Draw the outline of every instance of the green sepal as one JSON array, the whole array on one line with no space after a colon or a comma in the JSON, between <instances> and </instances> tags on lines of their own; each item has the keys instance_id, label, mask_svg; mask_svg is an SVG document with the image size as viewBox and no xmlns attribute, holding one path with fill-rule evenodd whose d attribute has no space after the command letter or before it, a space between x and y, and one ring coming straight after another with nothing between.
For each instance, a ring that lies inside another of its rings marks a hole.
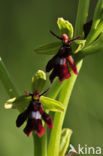
<instances>
[{"instance_id":1,"label":"green sepal","mask_svg":"<svg viewBox=\"0 0 103 156\"><path fill-rule=\"evenodd\" d=\"M64 111L64 107L61 102L58 101L47 97L41 96L40 99L40 101L44 109L46 109L50 111L59 112L63 112Z\"/></svg>"},{"instance_id":2,"label":"green sepal","mask_svg":"<svg viewBox=\"0 0 103 156\"><path fill-rule=\"evenodd\" d=\"M62 130L61 136L60 143L59 156L65 156L67 150L69 145L71 136L72 135L72 131L73 130L69 129L66 128Z\"/></svg>"},{"instance_id":3,"label":"green sepal","mask_svg":"<svg viewBox=\"0 0 103 156\"><path fill-rule=\"evenodd\" d=\"M46 44L42 45L34 49L34 52L37 54L42 54L49 55L53 55L57 53L60 48L62 44L62 42L58 41L54 42L53 42Z\"/></svg>"},{"instance_id":4,"label":"green sepal","mask_svg":"<svg viewBox=\"0 0 103 156\"><path fill-rule=\"evenodd\" d=\"M34 75L32 78L32 92L34 90L38 90L40 94L42 92L46 82L46 76L45 72L41 71L43 70L38 70Z\"/></svg>"},{"instance_id":5,"label":"green sepal","mask_svg":"<svg viewBox=\"0 0 103 156\"><path fill-rule=\"evenodd\" d=\"M86 41L87 40L77 40L73 42L72 43L71 45L73 53L76 54L77 53L84 48Z\"/></svg>"},{"instance_id":6,"label":"green sepal","mask_svg":"<svg viewBox=\"0 0 103 156\"><path fill-rule=\"evenodd\" d=\"M28 96L25 95L21 96L17 98L13 98L8 100L5 104L5 106L4 104L5 109L17 109L21 112L23 112L28 106L31 100L31 96Z\"/></svg>"},{"instance_id":7,"label":"green sepal","mask_svg":"<svg viewBox=\"0 0 103 156\"><path fill-rule=\"evenodd\" d=\"M70 39L73 37L73 28L72 24L68 21L63 19L64 18L58 18L57 23L59 28L61 32L61 34L65 34L64 33L68 35Z\"/></svg>"}]
</instances>

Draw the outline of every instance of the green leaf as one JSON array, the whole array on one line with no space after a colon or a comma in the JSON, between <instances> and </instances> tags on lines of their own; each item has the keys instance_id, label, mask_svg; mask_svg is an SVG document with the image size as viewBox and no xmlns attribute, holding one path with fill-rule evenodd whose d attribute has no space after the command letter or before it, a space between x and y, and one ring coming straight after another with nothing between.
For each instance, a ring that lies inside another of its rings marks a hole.
<instances>
[{"instance_id":1,"label":"green leaf","mask_svg":"<svg viewBox=\"0 0 103 156\"><path fill-rule=\"evenodd\" d=\"M101 22L100 23L97 27L96 29L91 29L91 30L87 38L86 46L87 45L88 45L95 41L103 31L103 21Z\"/></svg>"},{"instance_id":2,"label":"green leaf","mask_svg":"<svg viewBox=\"0 0 103 156\"><path fill-rule=\"evenodd\" d=\"M92 28L96 29L101 20L103 20L103 0L99 0L97 3L96 8L94 14L93 20L93 24Z\"/></svg>"},{"instance_id":3,"label":"green leaf","mask_svg":"<svg viewBox=\"0 0 103 156\"><path fill-rule=\"evenodd\" d=\"M15 96L19 96L19 93L16 87L15 86L15 82L14 84L9 73L1 57L0 58L0 80L7 94L8 94L10 98L13 98Z\"/></svg>"},{"instance_id":4,"label":"green leaf","mask_svg":"<svg viewBox=\"0 0 103 156\"><path fill-rule=\"evenodd\" d=\"M58 41L57 42L53 42L46 44L45 44L34 49L34 52L37 54L41 54L52 55L57 53L60 48L62 44L62 42Z\"/></svg>"},{"instance_id":5,"label":"green leaf","mask_svg":"<svg viewBox=\"0 0 103 156\"><path fill-rule=\"evenodd\" d=\"M42 92L46 82L46 76L45 72L41 71L43 70L38 70L34 75L32 78L32 90L39 90L39 92Z\"/></svg>"},{"instance_id":6,"label":"green leaf","mask_svg":"<svg viewBox=\"0 0 103 156\"><path fill-rule=\"evenodd\" d=\"M71 136L72 134L72 130L68 129L63 129L61 134L60 145L59 156L65 156L65 154L68 148L70 141Z\"/></svg>"},{"instance_id":7,"label":"green leaf","mask_svg":"<svg viewBox=\"0 0 103 156\"><path fill-rule=\"evenodd\" d=\"M68 21L63 19L64 18L58 18L57 23L59 28L61 32L61 34L65 33L69 36L70 40L73 36L73 28L72 24Z\"/></svg>"},{"instance_id":8,"label":"green leaf","mask_svg":"<svg viewBox=\"0 0 103 156\"><path fill-rule=\"evenodd\" d=\"M86 46L87 45L88 45L95 41L99 35L103 32L103 0L99 0L97 3L97 5L94 13L93 22L90 33L89 34L87 38Z\"/></svg>"},{"instance_id":9,"label":"green leaf","mask_svg":"<svg viewBox=\"0 0 103 156\"><path fill-rule=\"evenodd\" d=\"M14 108L12 109L17 109L22 112L23 111L27 108L31 100L31 96L28 96L25 95L21 96L17 98L13 97L15 98L10 99L6 102L4 106L6 108L4 109L9 109Z\"/></svg>"},{"instance_id":10,"label":"green leaf","mask_svg":"<svg viewBox=\"0 0 103 156\"><path fill-rule=\"evenodd\" d=\"M61 102L55 100L47 97L41 96L40 99L40 101L44 108L50 111L59 112L63 112L64 111L64 107Z\"/></svg>"}]
</instances>

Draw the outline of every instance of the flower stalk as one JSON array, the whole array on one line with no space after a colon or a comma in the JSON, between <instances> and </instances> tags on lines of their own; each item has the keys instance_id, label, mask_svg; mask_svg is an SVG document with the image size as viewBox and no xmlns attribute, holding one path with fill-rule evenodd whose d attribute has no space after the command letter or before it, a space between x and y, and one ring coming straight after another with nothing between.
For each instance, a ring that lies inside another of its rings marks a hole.
<instances>
[{"instance_id":1,"label":"flower stalk","mask_svg":"<svg viewBox=\"0 0 103 156\"><path fill-rule=\"evenodd\" d=\"M34 150L34 156L47 156L47 134L45 133L40 139L33 131L33 136Z\"/></svg>"},{"instance_id":2,"label":"flower stalk","mask_svg":"<svg viewBox=\"0 0 103 156\"><path fill-rule=\"evenodd\" d=\"M48 152L48 156L58 156L60 143L61 132L63 123L67 108L68 104L72 91L74 85L76 80L77 76L72 73L72 75L70 79L68 80L66 80L66 82L62 89L62 90L59 97L59 101L63 103L65 108L65 111L62 113L56 113L55 115L54 124L54 128L51 133L51 136L49 144ZM81 62L78 66L78 72L80 69L82 64Z\"/></svg>"},{"instance_id":3,"label":"flower stalk","mask_svg":"<svg viewBox=\"0 0 103 156\"><path fill-rule=\"evenodd\" d=\"M68 105L69 100L73 89L74 84L76 80L77 76L72 73L71 79L67 80L66 84L64 84L61 92L59 98L60 101L64 104L65 108L65 113L57 113L55 114L54 123L54 128L52 132L51 133L49 145L48 150L48 156L59 156L60 137L61 132L64 119L65 115ZM83 31L83 26L87 19L88 14L89 6L90 1L88 0L83 0L85 1L79 0L79 3L77 16L75 30L75 36L77 36L84 33L82 33ZM82 59L78 64L77 66L78 70L79 71L82 65ZM84 8L84 10L82 13L82 8ZM81 17L82 14L82 19Z\"/></svg>"}]
</instances>

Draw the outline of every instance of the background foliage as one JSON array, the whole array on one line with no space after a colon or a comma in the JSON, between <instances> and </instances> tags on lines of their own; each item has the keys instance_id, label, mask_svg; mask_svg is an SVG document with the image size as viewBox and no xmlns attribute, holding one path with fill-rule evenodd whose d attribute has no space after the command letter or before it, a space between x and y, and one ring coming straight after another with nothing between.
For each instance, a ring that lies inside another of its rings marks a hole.
<instances>
[{"instance_id":1,"label":"background foliage","mask_svg":"<svg viewBox=\"0 0 103 156\"><path fill-rule=\"evenodd\" d=\"M3 59L8 69L12 76L12 78L20 92L23 93L24 89L30 89L32 75L39 69L45 69L45 66L49 57L45 55L43 56L34 54L33 51L34 47L41 44L55 40L55 38L50 35L49 30L51 29L58 33L56 22L58 17L63 17L69 20L74 26L75 22L78 0L67 0L63 1L55 0L57 1L50 0L46 0L42 1L38 0L29 0L31 1L23 0L19 1L15 0L5 0L3 1L1 0L0 19L0 55ZM76 148L78 144L84 145L85 143L89 146L102 146L103 140L103 117L102 113L103 109L103 72L102 68L103 64L103 53L99 53L88 57L84 59L84 64L80 73L71 98L70 103L65 120L64 127L68 127L73 130L73 134L71 138L71 142ZM3 106L8 97L1 83L0 84L0 156L16 156L20 155L24 156L33 155L32 137L28 138L27 139L25 135L22 131L23 127L19 129L16 128L15 120L18 114L17 110L4 110ZM91 19L94 8L95 8L96 0L91 0L91 5L89 19Z\"/></svg>"}]
</instances>

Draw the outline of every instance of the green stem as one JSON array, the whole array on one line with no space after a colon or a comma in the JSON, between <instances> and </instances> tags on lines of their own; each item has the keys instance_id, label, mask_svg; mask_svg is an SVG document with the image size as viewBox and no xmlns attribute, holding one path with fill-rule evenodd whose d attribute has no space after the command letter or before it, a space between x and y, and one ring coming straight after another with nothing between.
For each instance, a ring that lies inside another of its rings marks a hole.
<instances>
[{"instance_id":1,"label":"green stem","mask_svg":"<svg viewBox=\"0 0 103 156\"><path fill-rule=\"evenodd\" d=\"M56 113L55 115L54 124L54 128L51 133L51 138L49 143L48 156L58 156L59 151L59 147L60 141L61 131L64 119L68 104L68 102L70 98L72 91L74 85L76 80L77 76L76 77L73 73L71 77L69 80L67 80L60 94L60 96L59 101L60 101L64 104L65 108L65 111L62 113ZM78 72L80 69L82 64L82 60L77 66L78 66Z\"/></svg>"},{"instance_id":2,"label":"green stem","mask_svg":"<svg viewBox=\"0 0 103 156\"><path fill-rule=\"evenodd\" d=\"M57 78L52 85L49 91L48 92L47 96L51 98L54 98L55 99L59 93L61 89L65 82L65 81L61 83Z\"/></svg>"},{"instance_id":3,"label":"green stem","mask_svg":"<svg viewBox=\"0 0 103 156\"><path fill-rule=\"evenodd\" d=\"M59 156L60 137L62 127L65 115L67 109L68 103L69 100L73 89L74 84L76 80L77 76L75 76L72 72L72 75L70 79L66 81L66 83L64 84L60 94L59 100L64 104L65 108L65 112L63 113L55 113L54 122L54 128L51 133L49 145L48 150L48 156ZM77 17L75 29L75 36L79 36L78 35L82 34L83 30L83 26L87 19L88 12L89 6L89 2L91 1L87 0L79 0L78 12ZM78 64L77 66L78 70L79 71L82 65L82 59ZM82 10L83 8L83 12Z\"/></svg>"},{"instance_id":4,"label":"green stem","mask_svg":"<svg viewBox=\"0 0 103 156\"><path fill-rule=\"evenodd\" d=\"M6 91L10 98L12 98L16 96L16 97L20 95L19 94L13 82L12 81L10 76L1 58L0 59L0 79Z\"/></svg>"},{"instance_id":5,"label":"green stem","mask_svg":"<svg viewBox=\"0 0 103 156\"><path fill-rule=\"evenodd\" d=\"M45 133L41 138L37 136L38 135L34 133L36 132L33 132L33 136L34 148L34 156L47 156L47 136Z\"/></svg>"}]
</instances>

